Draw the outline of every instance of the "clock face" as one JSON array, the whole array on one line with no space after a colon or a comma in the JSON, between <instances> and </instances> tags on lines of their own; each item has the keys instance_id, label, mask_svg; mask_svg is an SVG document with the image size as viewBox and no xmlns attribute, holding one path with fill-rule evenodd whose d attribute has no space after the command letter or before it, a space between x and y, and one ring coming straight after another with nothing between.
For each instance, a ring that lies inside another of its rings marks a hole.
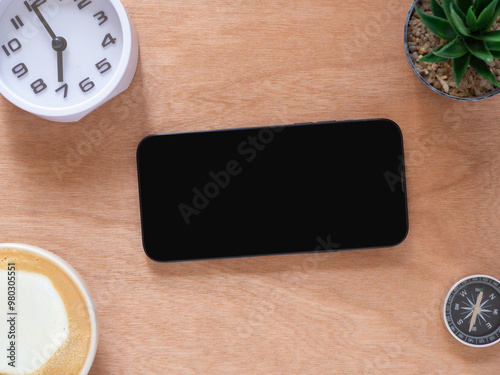
<instances>
[{"instance_id":1,"label":"clock face","mask_svg":"<svg viewBox=\"0 0 500 375\"><path fill-rule=\"evenodd\" d=\"M460 341L470 346L488 346L500 342L500 281L488 276L479 275L469 277L460 281L450 292L447 298L444 309L445 321L450 332L456 338Z\"/></svg>"},{"instance_id":2,"label":"clock face","mask_svg":"<svg viewBox=\"0 0 500 375\"><path fill-rule=\"evenodd\" d=\"M30 105L53 109L65 109L92 101L104 91L109 89L122 58L124 38L121 21L115 8L115 0L6 0L0 2L0 81L14 95Z\"/></svg>"}]
</instances>

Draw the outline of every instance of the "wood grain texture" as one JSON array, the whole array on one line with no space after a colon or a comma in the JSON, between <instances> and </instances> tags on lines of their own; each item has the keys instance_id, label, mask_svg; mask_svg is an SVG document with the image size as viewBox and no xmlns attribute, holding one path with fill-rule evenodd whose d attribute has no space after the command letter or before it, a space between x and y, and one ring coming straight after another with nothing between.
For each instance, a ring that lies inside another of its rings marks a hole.
<instances>
[{"instance_id":1,"label":"wood grain texture","mask_svg":"<svg viewBox=\"0 0 500 375\"><path fill-rule=\"evenodd\" d=\"M138 71L130 89L77 124L53 124L23 112L0 97L0 242L19 242L40 246L60 255L79 271L92 290L97 303L101 329L99 351L90 375L109 374L458 374L490 373L500 366L499 346L479 350L462 346L447 333L440 311L447 291L460 278L479 272L500 278L500 160L499 97L476 103L458 103L432 93L413 74L404 55L403 28L410 1L357 0L349 2L337 0L198 0L190 2L175 0L123 0L137 27L141 47ZM387 117L399 123L405 138L411 232L405 242L396 248L323 254L294 255L156 265L142 252L135 154L140 139L153 133L218 129L313 121L357 119Z\"/></svg>"}]
</instances>

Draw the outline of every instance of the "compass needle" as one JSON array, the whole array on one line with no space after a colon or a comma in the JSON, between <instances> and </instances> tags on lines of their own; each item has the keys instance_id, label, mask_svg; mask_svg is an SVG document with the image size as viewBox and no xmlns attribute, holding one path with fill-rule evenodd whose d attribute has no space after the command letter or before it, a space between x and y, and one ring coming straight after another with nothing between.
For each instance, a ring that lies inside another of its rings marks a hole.
<instances>
[{"instance_id":1,"label":"compass needle","mask_svg":"<svg viewBox=\"0 0 500 375\"><path fill-rule=\"evenodd\" d=\"M471 321L469 327L469 332L471 332L473 328L477 318L481 311L481 309L480 305L483 297L484 289L479 293L479 294L475 304L472 309L473 314L472 315Z\"/></svg>"}]
</instances>

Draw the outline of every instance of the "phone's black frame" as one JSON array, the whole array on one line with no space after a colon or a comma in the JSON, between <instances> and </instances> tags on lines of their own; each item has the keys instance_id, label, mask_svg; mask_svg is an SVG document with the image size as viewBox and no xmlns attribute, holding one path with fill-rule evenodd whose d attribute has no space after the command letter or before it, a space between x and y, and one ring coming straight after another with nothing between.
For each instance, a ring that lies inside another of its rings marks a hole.
<instances>
[{"instance_id":1,"label":"phone's black frame","mask_svg":"<svg viewBox=\"0 0 500 375\"><path fill-rule=\"evenodd\" d=\"M351 120L335 121L336 120L329 121L307 122L284 125L279 125L222 129L185 132L151 134L142 139L137 148L136 156L137 166L141 228L141 236L143 249L148 258L157 263L174 263L192 261L215 260L221 259L248 258L267 256L320 253L332 253L357 250L382 249L395 247L403 243L407 238L409 231L409 221L406 176L406 169L403 134L399 125L390 119L382 118L374 118L372 119ZM383 121L391 123L399 132L401 142L400 146L402 151L401 160L402 164L401 181L404 197L406 229L402 238L398 242L389 245L341 249L331 249L311 250L287 252L280 252L276 253L268 252L260 254L251 254L194 258L166 260L153 258L146 248L143 227L144 224L142 194L140 180L141 176L140 167L140 152L141 148L148 139L154 137L168 135L184 135L202 133L211 133L250 130L258 131L262 129L285 128L307 125L328 124L344 124L364 122L375 122L378 121Z\"/></svg>"}]
</instances>

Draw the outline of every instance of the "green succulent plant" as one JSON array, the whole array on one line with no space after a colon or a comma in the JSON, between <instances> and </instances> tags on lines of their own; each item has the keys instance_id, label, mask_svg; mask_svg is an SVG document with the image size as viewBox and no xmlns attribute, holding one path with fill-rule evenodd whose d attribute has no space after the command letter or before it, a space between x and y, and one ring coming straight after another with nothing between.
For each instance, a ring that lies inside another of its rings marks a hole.
<instances>
[{"instance_id":1,"label":"green succulent plant","mask_svg":"<svg viewBox=\"0 0 500 375\"><path fill-rule=\"evenodd\" d=\"M434 34L449 42L438 47L417 61L432 63L443 62L451 59L455 81L458 88L469 65L485 79L499 87L499 83L487 64L496 58L500 58L500 30L490 30L500 13L500 0L441 0L441 4L436 0L430 0L432 15L423 12L415 6L416 11L424 25Z\"/></svg>"}]
</instances>

